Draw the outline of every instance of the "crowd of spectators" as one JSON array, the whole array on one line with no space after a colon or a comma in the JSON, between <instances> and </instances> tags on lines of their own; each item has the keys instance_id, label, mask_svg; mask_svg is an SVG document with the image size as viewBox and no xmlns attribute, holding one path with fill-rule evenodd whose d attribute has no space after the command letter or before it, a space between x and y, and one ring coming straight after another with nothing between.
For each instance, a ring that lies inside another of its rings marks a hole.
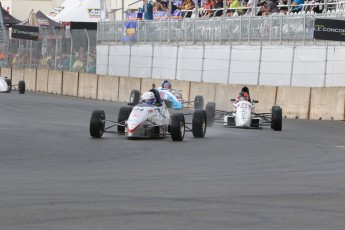
<instances>
[{"instance_id":1,"label":"crowd of spectators","mask_svg":"<svg viewBox=\"0 0 345 230\"><path fill-rule=\"evenodd\" d=\"M296 13L308 8L308 11L313 11L316 13L322 13L322 4L323 0L316 0L318 4L307 7L304 0L291 0L290 10L288 10L288 0L225 0L225 6L223 0L172 0L171 13L172 14L180 10L182 18L201 17L209 18L210 17L231 16L235 16L248 15L246 14L261 16L275 14L291 12ZM152 15L155 12L169 12L168 0L147 0L146 14L149 16L144 16L144 19L149 20L155 19ZM144 7L139 10L145 13L145 9ZM198 9L197 13L194 12Z\"/></svg>"},{"instance_id":2,"label":"crowd of spectators","mask_svg":"<svg viewBox=\"0 0 345 230\"><path fill-rule=\"evenodd\" d=\"M65 52L60 53L62 54L57 54L54 49L49 50L43 54L37 54L34 50L30 55L30 51L5 52L7 51L0 49L0 67L25 68L54 69L68 71L81 72L96 73L96 48L95 46L91 48L89 53L85 51L84 47L80 47L79 49L75 49L72 54Z\"/></svg>"}]
</instances>

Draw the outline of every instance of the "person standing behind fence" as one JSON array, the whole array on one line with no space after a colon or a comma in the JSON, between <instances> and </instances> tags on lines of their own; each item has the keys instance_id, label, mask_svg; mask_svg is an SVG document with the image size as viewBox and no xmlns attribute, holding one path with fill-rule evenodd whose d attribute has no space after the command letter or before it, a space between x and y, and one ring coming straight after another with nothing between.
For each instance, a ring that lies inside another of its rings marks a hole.
<instances>
[{"instance_id":1,"label":"person standing behind fence","mask_svg":"<svg viewBox=\"0 0 345 230\"><path fill-rule=\"evenodd\" d=\"M143 12L144 14L144 19L147 20L153 20L153 6L149 0L146 0L147 1L146 8L147 11L145 12L145 0L144 0L143 1L143 6L141 12Z\"/></svg>"}]
</instances>

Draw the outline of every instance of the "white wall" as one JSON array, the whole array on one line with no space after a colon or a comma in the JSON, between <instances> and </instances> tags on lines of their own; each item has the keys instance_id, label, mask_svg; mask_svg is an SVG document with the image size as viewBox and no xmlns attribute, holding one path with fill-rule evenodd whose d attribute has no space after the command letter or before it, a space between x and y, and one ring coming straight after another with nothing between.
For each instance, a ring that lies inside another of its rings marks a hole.
<instances>
[{"instance_id":1,"label":"white wall","mask_svg":"<svg viewBox=\"0 0 345 230\"><path fill-rule=\"evenodd\" d=\"M109 48L111 54L107 56L107 46L99 46L97 51L102 50L102 52L97 52L97 73L119 76L124 76L145 78L168 79L182 80L198 82L221 83L278 86L316 87L331 86L345 86L345 48L329 46L328 48L324 46L263 46L230 46L210 45L200 46L196 45L192 46L157 45L114 45ZM106 68L108 61L110 65Z\"/></svg>"}]
</instances>

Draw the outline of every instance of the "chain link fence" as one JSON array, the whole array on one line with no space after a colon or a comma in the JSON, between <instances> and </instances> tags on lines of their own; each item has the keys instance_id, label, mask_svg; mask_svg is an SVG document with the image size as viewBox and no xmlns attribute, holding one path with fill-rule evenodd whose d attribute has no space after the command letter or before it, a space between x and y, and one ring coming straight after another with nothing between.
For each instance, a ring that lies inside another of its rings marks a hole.
<instances>
[{"instance_id":1,"label":"chain link fence","mask_svg":"<svg viewBox=\"0 0 345 230\"><path fill-rule=\"evenodd\" d=\"M96 73L96 56L97 30L65 30L45 29L41 28L39 40L35 41L29 40L9 39L9 43L0 47L0 67L23 68L36 68L60 70L80 72Z\"/></svg>"}]
</instances>

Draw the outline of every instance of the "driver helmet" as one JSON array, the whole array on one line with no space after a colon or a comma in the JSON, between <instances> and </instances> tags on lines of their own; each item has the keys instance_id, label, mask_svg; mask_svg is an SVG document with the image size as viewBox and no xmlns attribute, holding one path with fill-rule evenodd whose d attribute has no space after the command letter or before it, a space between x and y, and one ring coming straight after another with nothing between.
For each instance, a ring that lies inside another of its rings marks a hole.
<instances>
[{"instance_id":1,"label":"driver helmet","mask_svg":"<svg viewBox=\"0 0 345 230\"><path fill-rule=\"evenodd\" d=\"M248 93L247 92L243 92L243 99L247 101L249 97Z\"/></svg>"},{"instance_id":2,"label":"driver helmet","mask_svg":"<svg viewBox=\"0 0 345 230\"><path fill-rule=\"evenodd\" d=\"M150 105L154 104L155 100L155 97L153 92L145 92L142 97L143 102Z\"/></svg>"},{"instance_id":3,"label":"driver helmet","mask_svg":"<svg viewBox=\"0 0 345 230\"><path fill-rule=\"evenodd\" d=\"M171 89L172 86L170 82L166 81L163 86L163 88L167 89Z\"/></svg>"},{"instance_id":4,"label":"driver helmet","mask_svg":"<svg viewBox=\"0 0 345 230\"><path fill-rule=\"evenodd\" d=\"M238 98L239 101L248 100L248 93L246 92L240 92Z\"/></svg>"}]
</instances>

